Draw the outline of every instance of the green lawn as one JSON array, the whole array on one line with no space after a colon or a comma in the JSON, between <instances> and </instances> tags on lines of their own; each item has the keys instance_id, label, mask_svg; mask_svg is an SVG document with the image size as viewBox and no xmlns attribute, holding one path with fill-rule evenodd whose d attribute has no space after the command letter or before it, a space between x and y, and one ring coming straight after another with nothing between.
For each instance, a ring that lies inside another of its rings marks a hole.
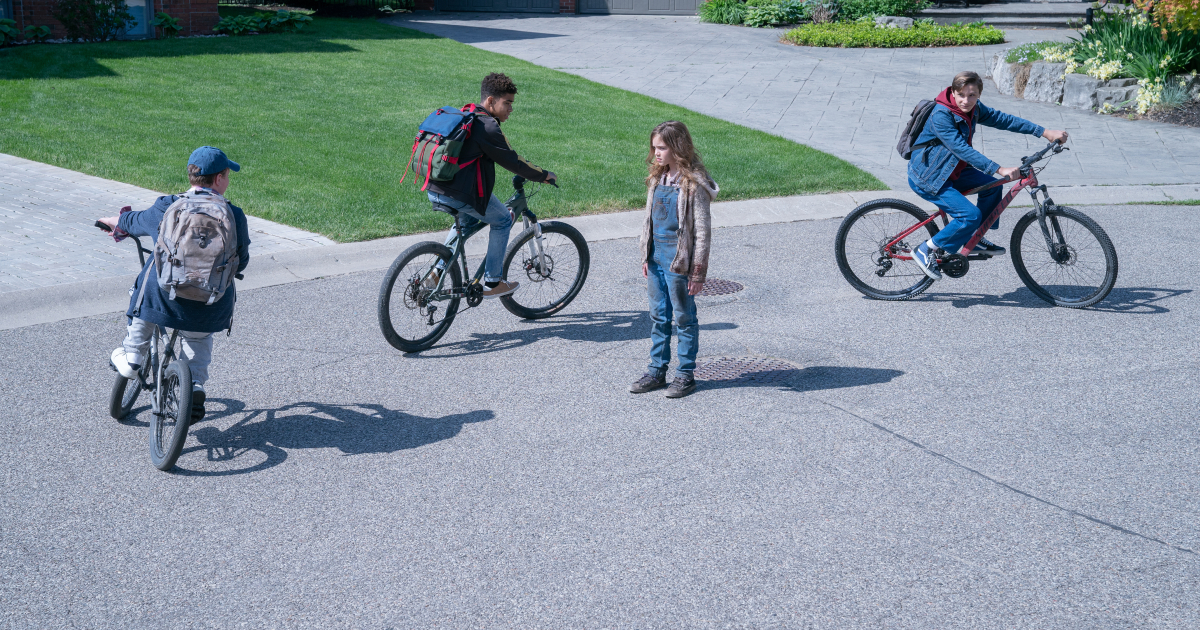
<instances>
[{"instance_id":1,"label":"green lawn","mask_svg":"<svg viewBox=\"0 0 1200 630\"><path fill-rule=\"evenodd\" d=\"M477 100L480 77L493 70L511 75L519 88L515 114L503 127L514 147L529 160L559 173L562 189L541 194L531 204L544 217L641 207L649 131L659 122L675 118L687 122L725 200L808 193L886 188L880 181L848 163L805 146L634 94L448 40L372 21L319 18L299 34L66 45L34 45L0 50L0 152L162 191L185 189L184 163L192 148L206 144L221 147L244 168L233 179L229 197L254 215L349 241L439 229L448 224L445 215L431 211L425 198L410 181L398 184L417 124L434 108ZM504 196L512 190L504 179L496 194Z\"/></svg>"}]
</instances>

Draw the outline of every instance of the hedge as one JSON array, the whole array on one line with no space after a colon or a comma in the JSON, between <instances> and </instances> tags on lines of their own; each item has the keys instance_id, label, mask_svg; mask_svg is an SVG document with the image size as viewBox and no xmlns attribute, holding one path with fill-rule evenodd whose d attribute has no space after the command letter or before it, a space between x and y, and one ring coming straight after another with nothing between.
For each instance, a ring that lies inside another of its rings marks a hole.
<instances>
[{"instance_id":1,"label":"hedge","mask_svg":"<svg viewBox=\"0 0 1200 630\"><path fill-rule=\"evenodd\" d=\"M784 40L797 45L827 47L878 47L883 48L906 47L924 47L997 44L1005 42L1003 31L981 23L946 25L938 25L917 23L911 29L881 28L867 22L809 24L800 26L784 34Z\"/></svg>"}]
</instances>

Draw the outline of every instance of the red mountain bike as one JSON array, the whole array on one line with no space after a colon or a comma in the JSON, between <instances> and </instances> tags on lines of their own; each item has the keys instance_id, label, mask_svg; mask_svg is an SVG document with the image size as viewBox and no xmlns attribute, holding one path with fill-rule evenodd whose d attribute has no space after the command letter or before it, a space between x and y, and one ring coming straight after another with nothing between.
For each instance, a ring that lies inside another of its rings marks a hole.
<instances>
[{"instance_id":1,"label":"red mountain bike","mask_svg":"<svg viewBox=\"0 0 1200 630\"><path fill-rule=\"evenodd\" d=\"M971 251L1020 191L1028 188L1035 208L1020 218L1013 229L1009 251L1018 276L1036 296L1060 307L1079 308L1091 306L1105 298L1114 286L1118 270L1117 255L1109 237L1095 221L1073 208L1058 206L1050 199L1045 185L1039 184L1034 164L1066 149L1061 145L1051 142L1045 149L1022 160L1017 181L959 252L937 251L937 260L943 275L958 279L968 272L971 261L992 258L987 255L970 255ZM852 286L870 298L893 301L911 299L928 289L933 283L912 260L912 250L940 231L935 220L941 216L944 225L950 221L943 210L930 216L913 204L898 199L881 199L862 204L845 218L836 236L835 253L840 270ZM1013 180L1001 179L963 194L970 196Z\"/></svg>"}]
</instances>

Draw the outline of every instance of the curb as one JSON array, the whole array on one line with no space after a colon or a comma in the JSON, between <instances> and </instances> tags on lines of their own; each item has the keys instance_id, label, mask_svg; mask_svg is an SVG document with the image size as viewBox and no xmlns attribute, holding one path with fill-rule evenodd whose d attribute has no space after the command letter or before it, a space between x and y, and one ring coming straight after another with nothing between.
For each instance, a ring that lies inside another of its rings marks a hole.
<instances>
[{"instance_id":1,"label":"curb","mask_svg":"<svg viewBox=\"0 0 1200 630\"><path fill-rule=\"evenodd\" d=\"M363 242L312 247L280 252L254 258L244 281L239 282L238 288L243 291L343 274L386 269L402 251L413 244L428 240L443 241L443 232L394 237ZM122 311L128 306L128 290L137 275L131 275L6 293L0 307L0 330L4 330ZM712 226L721 228L841 218L866 201L887 197L905 200L927 209L931 206L910 191L868 191L712 203ZM1051 196L1064 205L1110 205L1200 198L1200 184L1179 185L1050 187ZM554 219L568 223L577 228L589 242L639 237L645 211L632 211ZM467 254L482 255L487 239L474 239L468 242ZM1010 207L1033 207L1027 194L1014 200Z\"/></svg>"}]
</instances>

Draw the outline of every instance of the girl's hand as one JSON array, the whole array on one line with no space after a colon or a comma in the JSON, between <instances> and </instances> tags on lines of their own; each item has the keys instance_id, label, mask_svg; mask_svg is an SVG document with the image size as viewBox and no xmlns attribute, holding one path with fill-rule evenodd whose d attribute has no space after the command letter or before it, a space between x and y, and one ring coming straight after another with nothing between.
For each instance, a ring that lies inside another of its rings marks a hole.
<instances>
[{"instance_id":1,"label":"girl's hand","mask_svg":"<svg viewBox=\"0 0 1200 630\"><path fill-rule=\"evenodd\" d=\"M699 294L703 290L704 281L693 281L689 280L688 285L688 291L689 295L694 296Z\"/></svg>"},{"instance_id":2,"label":"girl's hand","mask_svg":"<svg viewBox=\"0 0 1200 630\"><path fill-rule=\"evenodd\" d=\"M642 268L643 276L644 278L648 278L648 264L647 262L643 262Z\"/></svg>"}]
</instances>

